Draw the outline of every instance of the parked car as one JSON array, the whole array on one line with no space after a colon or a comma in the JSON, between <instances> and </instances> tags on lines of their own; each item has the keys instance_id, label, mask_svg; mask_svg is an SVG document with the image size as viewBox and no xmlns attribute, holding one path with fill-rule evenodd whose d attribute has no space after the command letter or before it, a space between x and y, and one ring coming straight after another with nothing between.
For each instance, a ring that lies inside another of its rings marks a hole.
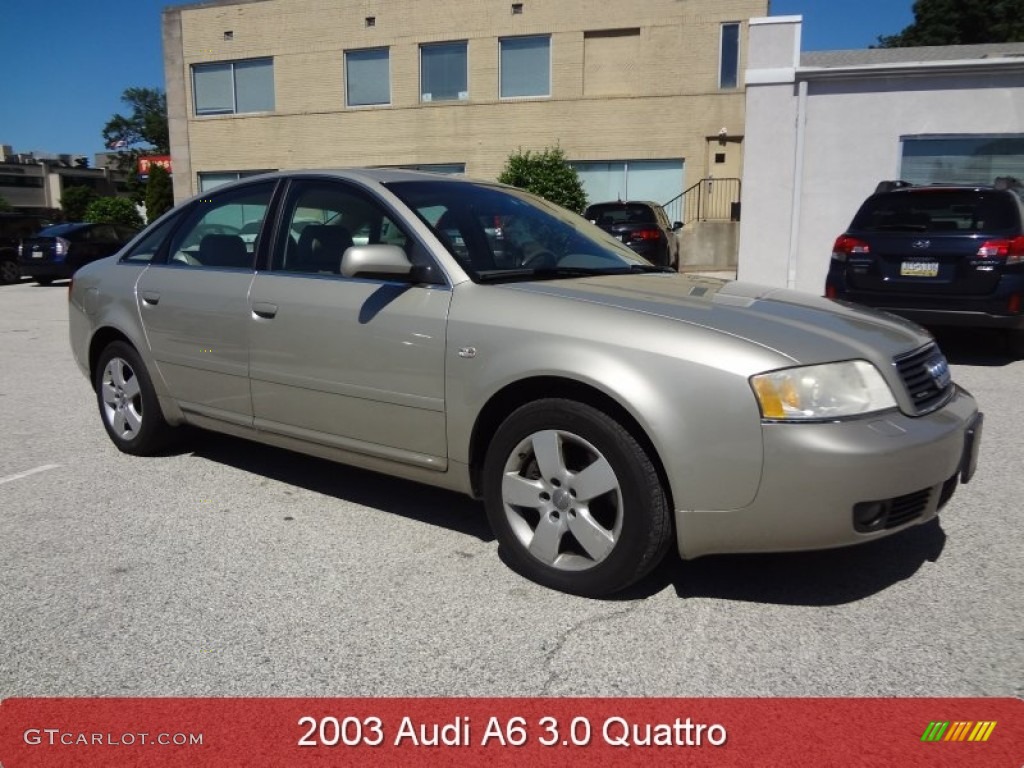
<instances>
[{"instance_id":1,"label":"parked car","mask_svg":"<svg viewBox=\"0 0 1024 768\"><path fill-rule=\"evenodd\" d=\"M648 201L614 201L589 205L583 216L614 236L654 264L671 267L678 270L679 264L679 248L675 233L683 227L681 222L670 223L667 215L660 204Z\"/></svg>"},{"instance_id":2,"label":"parked car","mask_svg":"<svg viewBox=\"0 0 1024 768\"><path fill-rule=\"evenodd\" d=\"M70 338L76 362L94 386L101 423L119 450L140 456L159 453L179 425L190 424L470 494L482 502L508 563L539 583L583 595L604 595L626 587L652 570L672 546L686 559L713 553L829 548L871 541L931 520L976 467L982 418L972 397L953 383L945 357L925 330L901 319L803 294L675 273L656 267L599 228L522 190L453 177L381 169L270 174L219 187L168 212L120 254L80 268L69 290ZM498 266L487 233L501 219L505 249L513 238L536 237L527 263ZM194 233L215 221L240 223L258 214L264 224L252 254L238 235L206 234L193 251ZM354 243L353 232L367 232L367 243Z\"/></svg>"},{"instance_id":3,"label":"parked car","mask_svg":"<svg viewBox=\"0 0 1024 768\"><path fill-rule=\"evenodd\" d=\"M901 182L884 182L862 205L847 230L836 239L825 287L826 296L888 310L926 325L1005 328L1013 350L1024 355L1024 203L1019 186L1004 178L992 186L916 186Z\"/></svg>"},{"instance_id":4,"label":"parked car","mask_svg":"<svg viewBox=\"0 0 1024 768\"><path fill-rule=\"evenodd\" d=\"M11 284L19 281L21 277L21 271L18 262L18 247L22 239L36 234L40 230L53 224L52 220L48 217L36 214L15 212L0 212L0 284Z\"/></svg>"},{"instance_id":5,"label":"parked car","mask_svg":"<svg viewBox=\"0 0 1024 768\"><path fill-rule=\"evenodd\" d=\"M85 223L65 223L47 227L33 236L24 239L18 249L18 263L22 274L34 278L37 283L47 285L59 278L68 278L81 266L117 252L137 234L139 230L121 225Z\"/></svg>"}]
</instances>

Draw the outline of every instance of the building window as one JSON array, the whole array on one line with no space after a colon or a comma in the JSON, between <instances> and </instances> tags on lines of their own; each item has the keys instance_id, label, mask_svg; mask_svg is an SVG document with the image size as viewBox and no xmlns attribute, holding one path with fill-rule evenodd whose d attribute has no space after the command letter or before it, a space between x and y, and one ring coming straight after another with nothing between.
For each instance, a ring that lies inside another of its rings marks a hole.
<instances>
[{"instance_id":1,"label":"building window","mask_svg":"<svg viewBox=\"0 0 1024 768\"><path fill-rule=\"evenodd\" d=\"M500 97L505 98L550 96L551 89L550 82L551 76L550 37L546 36L507 38L500 40Z\"/></svg>"},{"instance_id":2,"label":"building window","mask_svg":"<svg viewBox=\"0 0 1024 768\"><path fill-rule=\"evenodd\" d=\"M721 26L719 87L724 90L738 87L739 55L739 31L740 25L736 23L726 23Z\"/></svg>"},{"instance_id":3,"label":"building window","mask_svg":"<svg viewBox=\"0 0 1024 768\"><path fill-rule=\"evenodd\" d=\"M390 80L389 49L385 48L372 49L348 51L345 54L346 76L346 106L390 105Z\"/></svg>"},{"instance_id":4,"label":"building window","mask_svg":"<svg viewBox=\"0 0 1024 768\"><path fill-rule=\"evenodd\" d=\"M467 42L460 42L421 46L421 101L428 102L468 99L467 50Z\"/></svg>"},{"instance_id":5,"label":"building window","mask_svg":"<svg viewBox=\"0 0 1024 768\"><path fill-rule=\"evenodd\" d=\"M206 173L202 172L198 174L199 192L204 193L222 185L239 180L243 178L271 172L268 168L267 170L238 171L210 172Z\"/></svg>"},{"instance_id":6,"label":"building window","mask_svg":"<svg viewBox=\"0 0 1024 768\"><path fill-rule=\"evenodd\" d=\"M1024 179L1024 134L983 134L979 135L926 135L901 137L902 148L901 179L917 184L992 184L997 177L1006 176Z\"/></svg>"},{"instance_id":7,"label":"building window","mask_svg":"<svg viewBox=\"0 0 1024 768\"><path fill-rule=\"evenodd\" d=\"M231 114L272 111L275 106L273 60L268 58L209 64L197 64L192 66L195 115Z\"/></svg>"}]
</instances>

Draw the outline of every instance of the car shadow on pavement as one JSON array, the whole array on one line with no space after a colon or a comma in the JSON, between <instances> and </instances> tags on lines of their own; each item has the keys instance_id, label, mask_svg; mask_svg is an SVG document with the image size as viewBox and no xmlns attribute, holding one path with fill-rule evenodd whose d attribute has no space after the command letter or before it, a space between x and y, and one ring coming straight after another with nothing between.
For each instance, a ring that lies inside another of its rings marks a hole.
<instances>
[{"instance_id":1,"label":"car shadow on pavement","mask_svg":"<svg viewBox=\"0 0 1024 768\"><path fill-rule=\"evenodd\" d=\"M959 364L992 367L1006 366L1016 361L1017 356L1010 353L1005 335L1000 330L964 328L930 328L950 364Z\"/></svg>"},{"instance_id":2,"label":"car shadow on pavement","mask_svg":"<svg viewBox=\"0 0 1024 768\"><path fill-rule=\"evenodd\" d=\"M824 551L770 554L716 555L685 562L670 555L647 580L618 596L625 599L645 597L671 586L681 598L701 597L785 605L817 606L840 605L863 599L911 577L927 562L936 562L944 548L946 537L937 519L886 538L856 546Z\"/></svg>"},{"instance_id":3,"label":"car shadow on pavement","mask_svg":"<svg viewBox=\"0 0 1024 768\"><path fill-rule=\"evenodd\" d=\"M180 451L332 498L370 507L473 537L486 543L494 540L482 504L462 494L428 486L237 438L198 430L183 439Z\"/></svg>"}]
</instances>

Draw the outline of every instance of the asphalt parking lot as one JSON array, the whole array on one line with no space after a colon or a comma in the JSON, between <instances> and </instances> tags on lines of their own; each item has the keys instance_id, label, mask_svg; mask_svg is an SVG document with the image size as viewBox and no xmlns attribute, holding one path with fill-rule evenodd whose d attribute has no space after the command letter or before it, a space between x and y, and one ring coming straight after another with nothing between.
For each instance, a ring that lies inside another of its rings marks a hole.
<instances>
[{"instance_id":1,"label":"asphalt parking lot","mask_svg":"<svg viewBox=\"0 0 1024 768\"><path fill-rule=\"evenodd\" d=\"M714 557L683 563L672 557L642 586L614 600L589 600L552 592L524 580L501 563L480 506L467 498L236 440L197 433L182 452L148 460L119 454L102 430L90 386L72 361L67 339L66 287L0 286L0 698L15 696L734 696L1024 696L1024 548L1022 459L1024 362L1007 359L999 342L963 332L940 335L958 381L975 394L987 416L980 468L934 523L864 547L824 553Z\"/></svg>"}]
</instances>

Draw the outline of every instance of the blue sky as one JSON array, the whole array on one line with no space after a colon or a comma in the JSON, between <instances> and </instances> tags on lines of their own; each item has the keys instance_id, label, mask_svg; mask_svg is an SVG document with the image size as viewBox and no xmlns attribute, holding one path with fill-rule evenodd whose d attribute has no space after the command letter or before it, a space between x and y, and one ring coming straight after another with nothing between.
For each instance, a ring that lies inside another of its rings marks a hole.
<instances>
[{"instance_id":1,"label":"blue sky","mask_svg":"<svg viewBox=\"0 0 1024 768\"><path fill-rule=\"evenodd\" d=\"M167 0L0 0L0 143L12 145L16 152L50 152L91 155L103 150L102 127L114 113L126 111L119 97L127 87L163 87L161 12ZM803 50L821 50L869 47L880 35L897 33L913 21L912 0L771 0L771 15L804 15Z\"/></svg>"}]
</instances>

